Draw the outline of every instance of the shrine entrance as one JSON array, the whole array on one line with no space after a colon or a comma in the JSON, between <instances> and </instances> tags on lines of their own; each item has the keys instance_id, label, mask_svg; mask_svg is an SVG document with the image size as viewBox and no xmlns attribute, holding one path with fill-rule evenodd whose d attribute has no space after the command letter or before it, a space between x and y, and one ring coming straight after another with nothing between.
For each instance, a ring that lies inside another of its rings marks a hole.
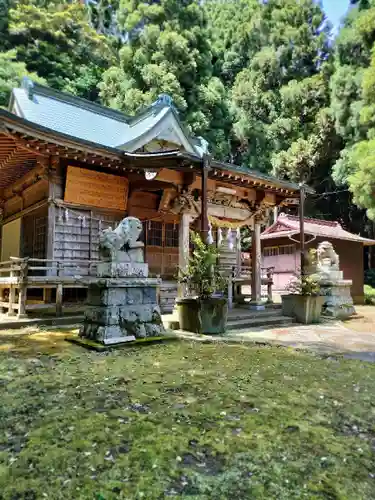
<instances>
[{"instance_id":1,"label":"shrine entrance","mask_svg":"<svg viewBox=\"0 0 375 500\"><path fill-rule=\"evenodd\" d=\"M145 260L149 266L149 271L151 276L158 275L165 279L175 279L178 271L179 245L179 223L168 223L160 221L143 221L144 231L145 253Z\"/></svg>"}]
</instances>

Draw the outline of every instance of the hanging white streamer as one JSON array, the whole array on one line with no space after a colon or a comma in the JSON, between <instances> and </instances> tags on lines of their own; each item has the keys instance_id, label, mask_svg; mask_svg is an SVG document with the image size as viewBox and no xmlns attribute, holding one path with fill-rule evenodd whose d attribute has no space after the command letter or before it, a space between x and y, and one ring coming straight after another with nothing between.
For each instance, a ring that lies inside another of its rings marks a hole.
<instances>
[{"instance_id":1,"label":"hanging white streamer","mask_svg":"<svg viewBox=\"0 0 375 500\"><path fill-rule=\"evenodd\" d=\"M218 246L220 247L222 245L223 241L223 235L221 227L219 227L218 230Z\"/></svg>"},{"instance_id":2,"label":"hanging white streamer","mask_svg":"<svg viewBox=\"0 0 375 500\"><path fill-rule=\"evenodd\" d=\"M231 249L231 252L234 248L233 236L232 231L231 229L228 229L228 247L230 251Z\"/></svg>"},{"instance_id":3,"label":"hanging white streamer","mask_svg":"<svg viewBox=\"0 0 375 500\"><path fill-rule=\"evenodd\" d=\"M211 245L214 242L212 232L212 227L210 223L209 228L209 229L207 237L207 243Z\"/></svg>"},{"instance_id":4,"label":"hanging white streamer","mask_svg":"<svg viewBox=\"0 0 375 500\"><path fill-rule=\"evenodd\" d=\"M69 212L66 208L65 210L65 220L68 221L69 219Z\"/></svg>"},{"instance_id":5,"label":"hanging white streamer","mask_svg":"<svg viewBox=\"0 0 375 500\"><path fill-rule=\"evenodd\" d=\"M241 251L241 232L239 227L238 227L236 232L236 236L237 250Z\"/></svg>"}]
</instances>

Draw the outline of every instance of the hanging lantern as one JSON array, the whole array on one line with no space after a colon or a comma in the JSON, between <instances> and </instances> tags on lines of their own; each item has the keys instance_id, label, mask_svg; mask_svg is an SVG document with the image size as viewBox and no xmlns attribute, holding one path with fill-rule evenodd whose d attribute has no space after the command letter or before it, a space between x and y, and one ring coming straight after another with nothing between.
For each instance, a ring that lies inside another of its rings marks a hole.
<instances>
[{"instance_id":1,"label":"hanging lantern","mask_svg":"<svg viewBox=\"0 0 375 500\"><path fill-rule=\"evenodd\" d=\"M221 227L218 227L218 246L221 246L223 242L223 235Z\"/></svg>"},{"instance_id":2,"label":"hanging lantern","mask_svg":"<svg viewBox=\"0 0 375 500\"><path fill-rule=\"evenodd\" d=\"M84 215L82 218L82 225L85 229L86 225L86 218Z\"/></svg>"},{"instance_id":3,"label":"hanging lantern","mask_svg":"<svg viewBox=\"0 0 375 500\"><path fill-rule=\"evenodd\" d=\"M69 212L66 208L65 210L65 220L68 221L69 219Z\"/></svg>"}]
</instances>

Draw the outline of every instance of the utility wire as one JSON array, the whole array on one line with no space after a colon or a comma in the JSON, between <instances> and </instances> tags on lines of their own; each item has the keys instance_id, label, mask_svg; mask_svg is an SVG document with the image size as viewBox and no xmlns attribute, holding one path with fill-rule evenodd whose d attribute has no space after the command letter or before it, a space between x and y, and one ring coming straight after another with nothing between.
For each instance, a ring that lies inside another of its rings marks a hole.
<instances>
[{"instance_id":1,"label":"utility wire","mask_svg":"<svg viewBox=\"0 0 375 500\"><path fill-rule=\"evenodd\" d=\"M318 198L323 198L330 195L346 192L350 192L349 191L348 189L343 189L345 190L341 190L335 191L327 192L319 194L317 193L309 195L310 196L314 196Z\"/></svg>"}]
</instances>

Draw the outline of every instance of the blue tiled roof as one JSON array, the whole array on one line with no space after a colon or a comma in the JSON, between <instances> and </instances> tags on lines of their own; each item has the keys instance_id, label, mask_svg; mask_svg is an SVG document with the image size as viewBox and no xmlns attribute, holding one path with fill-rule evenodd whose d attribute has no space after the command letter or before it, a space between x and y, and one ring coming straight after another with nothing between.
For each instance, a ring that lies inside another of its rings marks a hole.
<instances>
[{"instance_id":1,"label":"blue tiled roof","mask_svg":"<svg viewBox=\"0 0 375 500\"><path fill-rule=\"evenodd\" d=\"M88 107L85 108L56 98L45 94L36 90L31 100L23 88L15 88L13 92L14 97L23 117L28 120L48 128L79 138L107 146L114 147L124 143L128 134L129 126L125 120L120 120L101 113Z\"/></svg>"},{"instance_id":2,"label":"blue tiled roof","mask_svg":"<svg viewBox=\"0 0 375 500\"><path fill-rule=\"evenodd\" d=\"M129 117L118 111L109 109L86 100L65 94L32 82L25 78L22 87L13 89L13 99L16 104L16 112L26 119L39 125L74 137L110 147L130 148L135 141L158 125L168 112L174 113L173 108L168 103L159 101L142 112L139 117Z\"/></svg>"}]
</instances>

